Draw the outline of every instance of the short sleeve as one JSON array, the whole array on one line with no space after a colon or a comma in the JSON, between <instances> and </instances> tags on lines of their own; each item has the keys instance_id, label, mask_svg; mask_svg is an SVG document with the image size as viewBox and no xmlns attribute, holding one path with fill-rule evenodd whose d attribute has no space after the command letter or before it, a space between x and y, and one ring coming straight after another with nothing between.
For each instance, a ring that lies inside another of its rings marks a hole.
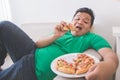
<instances>
[{"instance_id":1,"label":"short sleeve","mask_svg":"<svg viewBox=\"0 0 120 80\"><path fill-rule=\"evenodd\" d=\"M111 45L102 37L96 34L95 34L92 39L91 42L91 44L92 48L96 50L97 51L102 48L108 47L106 48L111 48Z\"/></svg>"}]
</instances>

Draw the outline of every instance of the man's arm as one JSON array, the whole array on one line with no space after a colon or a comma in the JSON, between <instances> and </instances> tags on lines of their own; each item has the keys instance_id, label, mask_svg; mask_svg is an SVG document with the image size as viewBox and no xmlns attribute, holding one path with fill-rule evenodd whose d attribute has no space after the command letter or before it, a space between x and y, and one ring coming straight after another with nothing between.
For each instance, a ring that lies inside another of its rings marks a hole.
<instances>
[{"instance_id":1,"label":"man's arm","mask_svg":"<svg viewBox=\"0 0 120 80\"><path fill-rule=\"evenodd\" d=\"M39 47L44 47L54 42L58 37L53 34L54 35L51 35L42 39L40 39L36 42L36 46Z\"/></svg>"},{"instance_id":2,"label":"man's arm","mask_svg":"<svg viewBox=\"0 0 120 80\"><path fill-rule=\"evenodd\" d=\"M112 77L110 76L114 76L112 75L115 74L116 71L119 63L118 60L118 58L116 54L112 49L108 48L103 48L98 51L103 58L103 61L99 62L101 63L96 64L92 67L90 69L87 75L86 76L86 80L108 80Z\"/></svg>"},{"instance_id":3,"label":"man's arm","mask_svg":"<svg viewBox=\"0 0 120 80\"><path fill-rule=\"evenodd\" d=\"M117 54L111 49L109 48L103 48L98 51L103 58L103 61L107 63L111 66L110 69L111 67L111 72L115 73L119 63L118 60Z\"/></svg>"},{"instance_id":4,"label":"man's arm","mask_svg":"<svg viewBox=\"0 0 120 80\"><path fill-rule=\"evenodd\" d=\"M63 26L64 27L67 25L66 22L62 22L64 21L61 22L55 26L54 33L55 34L53 34L48 37L41 39L40 39L36 42L36 46L39 47L43 47L47 46L52 43L58 38L64 35L66 32L67 31L63 30Z\"/></svg>"}]
</instances>

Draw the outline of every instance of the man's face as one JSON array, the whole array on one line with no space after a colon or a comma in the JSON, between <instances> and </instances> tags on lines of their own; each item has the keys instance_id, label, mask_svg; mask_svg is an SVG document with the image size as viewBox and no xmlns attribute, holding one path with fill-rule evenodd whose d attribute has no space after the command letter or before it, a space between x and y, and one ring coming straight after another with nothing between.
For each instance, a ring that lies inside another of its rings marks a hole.
<instances>
[{"instance_id":1,"label":"man's face","mask_svg":"<svg viewBox=\"0 0 120 80\"><path fill-rule=\"evenodd\" d=\"M80 12L76 14L71 23L75 26L73 27L76 27L76 30L75 31L71 31L74 36L79 36L84 34L90 31L91 29L91 16L88 14L84 12Z\"/></svg>"}]
</instances>

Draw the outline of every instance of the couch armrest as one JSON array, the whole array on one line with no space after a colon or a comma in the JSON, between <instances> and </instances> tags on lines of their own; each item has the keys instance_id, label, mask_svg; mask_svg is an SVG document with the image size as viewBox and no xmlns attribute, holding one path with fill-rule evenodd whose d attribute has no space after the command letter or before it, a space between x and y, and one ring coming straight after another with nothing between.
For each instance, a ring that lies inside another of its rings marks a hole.
<instances>
[{"instance_id":1,"label":"couch armrest","mask_svg":"<svg viewBox=\"0 0 120 80\"><path fill-rule=\"evenodd\" d=\"M99 59L100 60L102 60L102 58L100 54L96 51L93 49L89 49L84 52L84 53L88 54L93 55Z\"/></svg>"}]
</instances>

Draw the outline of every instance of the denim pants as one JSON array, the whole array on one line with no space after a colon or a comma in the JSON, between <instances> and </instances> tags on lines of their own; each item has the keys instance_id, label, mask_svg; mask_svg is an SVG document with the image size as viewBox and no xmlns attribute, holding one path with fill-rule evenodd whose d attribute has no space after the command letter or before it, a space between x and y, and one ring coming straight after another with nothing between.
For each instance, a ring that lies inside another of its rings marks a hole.
<instances>
[{"instance_id":1,"label":"denim pants","mask_svg":"<svg viewBox=\"0 0 120 80\"><path fill-rule=\"evenodd\" d=\"M2 71L0 71L0 80L37 80L35 73L35 63L34 54L36 47L34 41L30 38L29 37L27 34L14 24L11 22L7 21L4 21L0 22L0 65L1 67L4 63L5 58L7 53L9 54L14 63L13 65L6 69Z\"/></svg>"}]
</instances>

